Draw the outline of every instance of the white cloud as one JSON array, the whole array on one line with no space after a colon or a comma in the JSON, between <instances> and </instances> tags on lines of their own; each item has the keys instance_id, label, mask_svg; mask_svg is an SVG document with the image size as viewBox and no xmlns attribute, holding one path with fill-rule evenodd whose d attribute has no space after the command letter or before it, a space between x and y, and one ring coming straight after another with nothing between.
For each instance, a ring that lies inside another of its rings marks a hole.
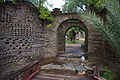
<instances>
[{"instance_id":1,"label":"white cloud","mask_svg":"<svg viewBox=\"0 0 120 80\"><path fill-rule=\"evenodd\" d=\"M60 8L61 10L63 4L64 6L65 2L62 0L47 0L49 4L53 4L52 9L51 7L47 6L49 10L51 10L55 8Z\"/></svg>"}]
</instances>

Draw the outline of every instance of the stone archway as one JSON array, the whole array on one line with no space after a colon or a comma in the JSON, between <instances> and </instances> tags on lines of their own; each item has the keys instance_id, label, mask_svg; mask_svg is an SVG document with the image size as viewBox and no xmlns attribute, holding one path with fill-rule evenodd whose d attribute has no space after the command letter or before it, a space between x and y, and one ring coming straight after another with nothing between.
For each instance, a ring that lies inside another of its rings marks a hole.
<instances>
[{"instance_id":1,"label":"stone archway","mask_svg":"<svg viewBox=\"0 0 120 80\"><path fill-rule=\"evenodd\" d=\"M60 9L54 9L54 12L53 10L52 14L54 17L54 22L52 24L54 27L55 32L56 30L56 42L59 44L56 45L58 50L57 49L58 53L60 51L64 51L65 49L65 44L64 39L66 38L64 38L65 33L67 30L68 29L73 26L78 26L84 30L86 34L86 41L85 42L86 46L86 50L84 51L89 51L88 44L88 38L89 30L90 28L86 26L83 22L84 21L80 16L79 14L71 13L62 13L58 10ZM77 22L67 23L69 22L65 22L69 20L76 20L80 21L76 23ZM60 37L64 37L63 38L59 39L58 36ZM63 28L61 27L66 26Z\"/></svg>"},{"instance_id":2,"label":"stone archway","mask_svg":"<svg viewBox=\"0 0 120 80\"><path fill-rule=\"evenodd\" d=\"M57 29L58 34L57 32L58 37L57 35L58 43L58 51L61 51L59 52L64 51L65 51L65 35L68 30L72 27L78 27L82 29L85 33L85 50L87 53L88 49L88 30L86 26L80 21L78 22L65 22L59 26L58 31Z\"/></svg>"},{"instance_id":3,"label":"stone archway","mask_svg":"<svg viewBox=\"0 0 120 80\"><path fill-rule=\"evenodd\" d=\"M82 18L80 14L70 13L63 13L58 9L54 9L54 12L53 10L52 14L54 18L54 22L53 20L52 24L54 27L53 31L54 30L56 34L56 37L54 37L54 42L58 43L58 39L57 38L58 34L57 33L59 32L57 32L59 28L61 25L62 24L68 20L78 20L82 22L80 23L83 23L86 27L88 31L87 34L88 32L88 45L87 43L88 47L88 53L90 53L88 56L89 61L95 62L93 61L100 61L96 59L100 59L99 55L100 57L100 55L104 55L104 49L103 51L104 45L104 41L102 35L99 33L101 32L99 32L94 28L90 25L86 24L86 22ZM59 45L56 45L56 50L57 48L56 52L58 52ZM64 51L64 48L63 49Z\"/></svg>"}]
</instances>

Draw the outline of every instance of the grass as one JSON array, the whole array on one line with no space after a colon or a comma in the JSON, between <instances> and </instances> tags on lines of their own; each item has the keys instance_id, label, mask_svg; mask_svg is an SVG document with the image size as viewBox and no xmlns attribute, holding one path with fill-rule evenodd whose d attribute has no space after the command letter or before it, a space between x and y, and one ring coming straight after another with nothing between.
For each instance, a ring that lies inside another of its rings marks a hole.
<instances>
[{"instance_id":1,"label":"grass","mask_svg":"<svg viewBox=\"0 0 120 80\"><path fill-rule=\"evenodd\" d=\"M75 43L82 43L86 40L75 40ZM74 43L70 40L65 40L66 43L70 44Z\"/></svg>"}]
</instances>

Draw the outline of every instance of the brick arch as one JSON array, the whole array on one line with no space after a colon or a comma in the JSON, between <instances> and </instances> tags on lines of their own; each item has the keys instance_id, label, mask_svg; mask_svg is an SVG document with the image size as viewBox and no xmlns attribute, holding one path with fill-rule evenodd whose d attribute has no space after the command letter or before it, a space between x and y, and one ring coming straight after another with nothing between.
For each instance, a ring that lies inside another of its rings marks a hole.
<instances>
[{"instance_id":1,"label":"brick arch","mask_svg":"<svg viewBox=\"0 0 120 80\"><path fill-rule=\"evenodd\" d=\"M61 10L57 9L54 9L52 13L52 14L54 18L54 20L52 24L54 27L54 31L57 33L55 35L57 36L54 38L56 43L58 43L58 39L57 35L58 37L58 32L57 32L59 28L61 25L62 24L66 21L68 20L72 20L73 19L81 21L86 27L88 31L88 53L91 53L89 54L88 55L88 60L91 61L100 61L96 59L101 59L99 58L95 58L97 57L103 54L100 54L105 52L103 51L104 45L104 41L102 35L99 33L101 32L99 32L94 28L90 25L88 24L86 24L85 20L81 18L80 14L70 13L63 13L59 11ZM58 52L58 45L56 45L56 48Z\"/></svg>"},{"instance_id":2,"label":"brick arch","mask_svg":"<svg viewBox=\"0 0 120 80\"><path fill-rule=\"evenodd\" d=\"M62 14L53 14L54 18L53 26L54 25L56 29L56 31L58 27L63 23L68 20L78 20L82 22L84 22L84 19L81 18L79 14L69 13L71 14L67 13L62 13L64 14L60 13ZM84 23L84 25L85 25L85 24ZM86 25L86 27L87 27L87 26Z\"/></svg>"},{"instance_id":3,"label":"brick arch","mask_svg":"<svg viewBox=\"0 0 120 80\"><path fill-rule=\"evenodd\" d=\"M58 51L65 51L65 35L68 30L72 27L78 27L82 29L85 33L85 50L87 53L88 49L88 30L85 25L81 22L63 22L65 23L61 24L57 30L58 33L57 33L58 47Z\"/></svg>"}]
</instances>

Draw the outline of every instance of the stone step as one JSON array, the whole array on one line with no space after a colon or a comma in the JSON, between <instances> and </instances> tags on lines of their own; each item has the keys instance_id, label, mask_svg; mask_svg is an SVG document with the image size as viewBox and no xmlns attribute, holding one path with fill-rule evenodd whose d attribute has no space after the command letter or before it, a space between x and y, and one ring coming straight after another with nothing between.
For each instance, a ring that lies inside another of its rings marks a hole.
<instances>
[{"instance_id":1,"label":"stone step","mask_svg":"<svg viewBox=\"0 0 120 80\"><path fill-rule=\"evenodd\" d=\"M64 80L64 78L54 77L52 77L39 75L37 76L33 79L31 80Z\"/></svg>"},{"instance_id":2,"label":"stone step","mask_svg":"<svg viewBox=\"0 0 120 80\"><path fill-rule=\"evenodd\" d=\"M67 77L65 78L78 78L78 76L66 75L62 75L58 74L60 75L56 74L49 74L45 73L44 75L44 73L40 75L44 76L55 77L63 78Z\"/></svg>"},{"instance_id":3,"label":"stone step","mask_svg":"<svg viewBox=\"0 0 120 80\"><path fill-rule=\"evenodd\" d=\"M74 76L76 75L63 75L53 74L41 73L42 74L38 74L35 78L34 76L34 79L31 80L96 80L90 77L88 77L84 75Z\"/></svg>"},{"instance_id":4,"label":"stone step","mask_svg":"<svg viewBox=\"0 0 120 80\"><path fill-rule=\"evenodd\" d=\"M43 75L38 75L32 80L43 80L41 79L46 80L79 80L79 77L69 76L62 75L50 74L41 74Z\"/></svg>"}]
</instances>

